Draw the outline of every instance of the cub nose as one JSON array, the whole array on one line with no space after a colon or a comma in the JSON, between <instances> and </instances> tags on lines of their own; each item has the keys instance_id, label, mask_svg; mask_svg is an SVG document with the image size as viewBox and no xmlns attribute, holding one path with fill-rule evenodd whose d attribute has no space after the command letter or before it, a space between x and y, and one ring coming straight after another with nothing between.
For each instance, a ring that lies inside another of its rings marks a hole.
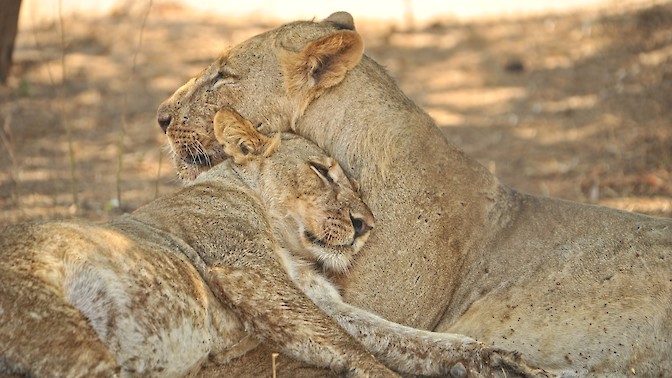
<instances>
[{"instance_id":1,"label":"cub nose","mask_svg":"<svg viewBox=\"0 0 672 378\"><path fill-rule=\"evenodd\" d=\"M162 130L163 130L164 134L167 132L167 128L171 125L172 117L169 113L165 113L159 112L157 116L157 121Z\"/></svg>"},{"instance_id":2,"label":"cub nose","mask_svg":"<svg viewBox=\"0 0 672 378\"><path fill-rule=\"evenodd\" d=\"M354 229L354 238L356 239L367 234L374 226L374 221L372 216L363 215L361 214L357 214L350 212L350 219Z\"/></svg>"}]
</instances>

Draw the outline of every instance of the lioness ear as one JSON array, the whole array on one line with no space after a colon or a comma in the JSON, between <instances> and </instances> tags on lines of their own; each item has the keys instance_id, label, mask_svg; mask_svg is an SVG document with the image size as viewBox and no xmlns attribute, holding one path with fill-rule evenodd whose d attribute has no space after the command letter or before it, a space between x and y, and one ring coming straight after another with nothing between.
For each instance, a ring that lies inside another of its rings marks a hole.
<instances>
[{"instance_id":1,"label":"lioness ear","mask_svg":"<svg viewBox=\"0 0 672 378\"><path fill-rule=\"evenodd\" d=\"M355 30L354 19L349 13L344 11L336 12L327 17L323 22L329 22L333 24L336 28L340 29Z\"/></svg>"},{"instance_id":2,"label":"lioness ear","mask_svg":"<svg viewBox=\"0 0 672 378\"><path fill-rule=\"evenodd\" d=\"M279 145L280 141L279 135L272 138L265 135L256 130L252 124L241 116L235 111L228 108L224 108L217 112L214 118L214 132L216 138L222 146L226 154L231 156L237 164L242 164L257 156L268 157L276 150Z\"/></svg>"},{"instance_id":3,"label":"lioness ear","mask_svg":"<svg viewBox=\"0 0 672 378\"><path fill-rule=\"evenodd\" d=\"M317 97L321 91L339 84L343 79L348 71L357 65L363 56L363 42L358 33L350 30L340 30L309 43L299 52L287 52L281 56L281 60L285 76L285 83L290 95L299 95L303 94L310 97Z\"/></svg>"}]
</instances>

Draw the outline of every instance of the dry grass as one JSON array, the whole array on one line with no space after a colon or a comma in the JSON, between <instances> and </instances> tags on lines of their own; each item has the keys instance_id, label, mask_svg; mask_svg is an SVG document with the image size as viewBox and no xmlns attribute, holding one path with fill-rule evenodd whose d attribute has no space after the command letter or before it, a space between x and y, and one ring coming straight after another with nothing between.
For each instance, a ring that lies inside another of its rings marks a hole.
<instances>
[{"instance_id":1,"label":"dry grass","mask_svg":"<svg viewBox=\"0 0 672 378\"><path fill-rule=\"evenodd\" d=\"M672 107L672 3L617 11L601 9L569 14L468 22L446 20L420 30L402 31L383 25L359 23L369 54L386 66L408 94L435 117L449 139L494 171L505 183L528 192L608 205L668 217L672 214ZM169 159L162 158L164 137L154 119L159 103L228 46L277 25L268 23L223 20L172 6L154 6L143 29L144 8L118 11L105 17L67 16L64 40L60 40L58 22L20 29L15 55L16 64L8 87L0 89L0 151L0 225L30 219L50 219L76 216L100 221L119 214L118 201L123 196L122 211L130 211L157 196L178 189ZM77 174L77 206L73 206L66 125L71 129L73 155ZM62 109L59 103L59 84L64 77ZM143 41L137 53L139 31L143 30ZM119 159L123 160L122 170L116 175ZM120 140L120 128L127 134Z\"/></svg>"}]
</instances>

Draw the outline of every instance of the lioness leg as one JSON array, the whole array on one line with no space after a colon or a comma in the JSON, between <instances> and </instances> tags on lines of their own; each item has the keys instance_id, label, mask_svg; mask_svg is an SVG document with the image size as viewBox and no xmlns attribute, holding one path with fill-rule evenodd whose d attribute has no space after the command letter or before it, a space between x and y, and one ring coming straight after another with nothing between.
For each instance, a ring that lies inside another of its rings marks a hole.
<instances>
[{"instance_id":1,"label":"lioness leg","mask_svg":"<svg viewBox=\"0 0 672 378\"><path fill-rule=\"evenodd\" d=\"M292 357L320 367L328 367L337 373L353 377L393 377L398 376L380 363L349 335L302 293L298 290L279 267L277 274L272 272L266 274L248 269L238 269L225 266L209 267L206 279L215 295L221 300L232 305L232 307L255 333L273 342L280 347L282 352Z\"/></svg>"},{"instance_id":2,"label":"lioness leg","mask_svg":"<svg viewBox=\"0 0 672 378\"><path fill-rule=\"evenodd\" d=\"M23 275L10 270L0 270L0 275L6 284L0 285L0 373L15 374L22 376L107 377L118 375L120 371L114 358L88 322L79 311L67 303L56 291L33 277Z\"/></svg>"}]
</instances>

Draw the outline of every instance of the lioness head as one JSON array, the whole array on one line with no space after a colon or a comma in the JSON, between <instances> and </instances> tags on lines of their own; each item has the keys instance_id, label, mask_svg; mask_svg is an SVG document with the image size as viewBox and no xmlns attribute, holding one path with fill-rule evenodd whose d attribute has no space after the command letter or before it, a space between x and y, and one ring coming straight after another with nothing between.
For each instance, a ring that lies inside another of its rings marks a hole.
<instances>
[{"instance_id":1,"label":"lioness head","mask_svg":"<svg viewBox=\"0 0 672 378\"><path fill-rule=\"evenodd\" d=\"M189 180L193 179L201 172L225 159L227 154L214 137L212 126L215 113L223 107L231 107L255 125L264 125L270 130L289 130L310 102L341 82L347 71L357 65L363 55L363 43L361 38L354 30L354 24L350 15L343 11L332 15L322 22L294 22L254 37L230 49L197 76L186 83L159 107L157 117L159 125L169 138L179 177Z\"/></svg>"},{"instance_id":2,"label":"lioness head","mask_svg":"<svg viewBox=\"0 0 672 378\"><path fill-rule=\"evenodd\" d=\"M373 215L361 199L354 185L345 174L337 162L311 142L296 135L284 133L269 137L257 131L251 123L232 110L226 109L218 111L214 118L214 133L224 152L235 161L234 167L242 177L247 178L265 202L276 234L289 250L317 263L330 272L343 273L350 267L353 257L363 246L374 224Z\"/></svg>"}]
</instances>

